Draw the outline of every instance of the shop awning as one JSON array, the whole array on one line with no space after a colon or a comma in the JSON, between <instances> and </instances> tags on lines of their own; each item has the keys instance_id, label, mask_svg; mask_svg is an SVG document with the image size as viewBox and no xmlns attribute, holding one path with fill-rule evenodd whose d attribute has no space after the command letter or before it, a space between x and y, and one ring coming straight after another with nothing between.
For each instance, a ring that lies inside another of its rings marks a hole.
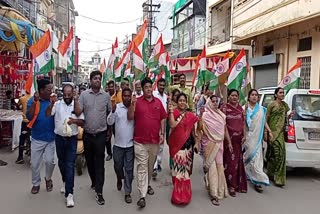
<instances>
[{"instance_id":1,"label":"shop awning","mask_svg":"<svg viewBox=\"0 0 320 214\"><path fill-rule=\"evenodd\" d=\"M13 51L20 51L25 45L30 46L36 42L40 38L44 31L38 29L26 18L20 13L14 9L9 7L0 6L0 20L1 18L0 27L0 51L6 50Z\"/></svg>"}]
</instances>

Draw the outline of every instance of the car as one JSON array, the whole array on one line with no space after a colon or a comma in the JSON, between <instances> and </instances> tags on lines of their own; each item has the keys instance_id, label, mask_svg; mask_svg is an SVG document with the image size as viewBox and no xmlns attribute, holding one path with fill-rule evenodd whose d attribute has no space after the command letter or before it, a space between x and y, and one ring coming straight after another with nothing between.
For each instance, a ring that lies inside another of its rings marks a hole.
<instances>
[{"instance_id":1,"label":"car","mask_svg":"<svg viewBox=\"0 0 320 214\"><path fill-rule=\"evenodd\" d=\"M296 110L294 116L287 123L285 128L286 154L286 163L288 167L311 167L320 168L320 89L291 89L286 95L284 101L289 105L290 111L287 113L290 114L292 110ZM260 105L267 107L270 102L274 99L274 91L276 87L271 87L269 88L263 88L258 90L260 99L259 101ZM267 145L264 141L264 147Z\"/></svg>"}]
</instances>

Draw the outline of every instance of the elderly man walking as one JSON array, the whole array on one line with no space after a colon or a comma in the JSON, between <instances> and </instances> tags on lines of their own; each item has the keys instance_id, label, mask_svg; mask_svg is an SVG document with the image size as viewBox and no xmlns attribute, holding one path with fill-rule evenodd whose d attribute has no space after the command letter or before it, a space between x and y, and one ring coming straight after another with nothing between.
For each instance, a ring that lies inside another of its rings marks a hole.
<instances>
[{"instance_id":1,"label":"elderly man walking","mask_svg":"<svg viewBox=\"0 0 320 214\"><path fill-rule=\"evenodd\" d=\"M105 146L106 140L111 133L111 129L108 129L107 122L107 112L111 112L111 100L109 95L105 91L101 89L101 83L102 75L100 71L97 70L90 73L91 88L81 93L79 100L75 99L75 112L77 116L80 116L83 111L85 119L84 130L84 135L83 139L84 143L85 154L88 170L91 181L91 188L95 190L96 194L96 200L99 205L104 205L105 201L103 197L103 188L105 177L105 170L104 166L105 160Z\"/></svg>"},{"instance_id":2,"label":"elderly man walking","mask_svg":"<svg viewBox=\"0 0 320 214\"><path fill-rule=\"evenodd\" d=\"M49 116L54 116L55 122L55 129L54 131L56 135L55 141L56 143L56 150L58 158L58 164L62 178L64 185L60 192L65 193L66 203L66 207L73 207L74 205L73 193L74 183L74 172L77 149L77 144L78 126L84 126L84 117L81 113L80 117L76 117L74 113L74 103L73 99L74 93L74 89L73 85L68 84L63 86L63 99L58 101L56 100L52 100L51 105L47 108L46 115Z\"/></svg>"}]
</instances>

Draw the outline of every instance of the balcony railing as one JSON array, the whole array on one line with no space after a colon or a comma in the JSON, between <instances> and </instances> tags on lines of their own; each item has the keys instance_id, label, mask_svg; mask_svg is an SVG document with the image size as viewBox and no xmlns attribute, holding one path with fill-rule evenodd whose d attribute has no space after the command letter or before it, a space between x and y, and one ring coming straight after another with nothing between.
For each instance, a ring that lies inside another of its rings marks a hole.
<instances>
[{"instance_id":1,"label":"balcony railing","mask_svg":"<svg viewBox=\"0 0 320 214\"><path fill-rule=\"evenodd\" d=\"M25 16L25 17L29 19L29 21L30 21L35 24L36 22L36 10L35 1L27 0L2 0L2 2L6 3L6 4L15 9Z\"/></svg>"}]
</instances>

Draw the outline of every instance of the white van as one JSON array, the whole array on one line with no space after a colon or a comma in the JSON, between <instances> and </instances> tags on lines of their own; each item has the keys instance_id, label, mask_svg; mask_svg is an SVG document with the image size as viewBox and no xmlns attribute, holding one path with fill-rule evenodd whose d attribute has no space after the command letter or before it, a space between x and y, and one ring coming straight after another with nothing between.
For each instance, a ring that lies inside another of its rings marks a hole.
<instances>
[{"instance_id":1,"label":"white van","mask_svg":"<svg viewBox=\"0 0 320 214\"><path fill-rule=\"evenodd\" d=\"M286 95L284 100L289 106L291 110L295 110L296 113L291 120L289 120L286 128L287 132L285 133L286 145L286 162L288 167L320 167L320 89L311 90L313 89L291 89ZM260 104L266 107L275 98L273 98L275 87L270 88L263 88L258 90L260 98Z\"/></svg>"}]
</instances>

